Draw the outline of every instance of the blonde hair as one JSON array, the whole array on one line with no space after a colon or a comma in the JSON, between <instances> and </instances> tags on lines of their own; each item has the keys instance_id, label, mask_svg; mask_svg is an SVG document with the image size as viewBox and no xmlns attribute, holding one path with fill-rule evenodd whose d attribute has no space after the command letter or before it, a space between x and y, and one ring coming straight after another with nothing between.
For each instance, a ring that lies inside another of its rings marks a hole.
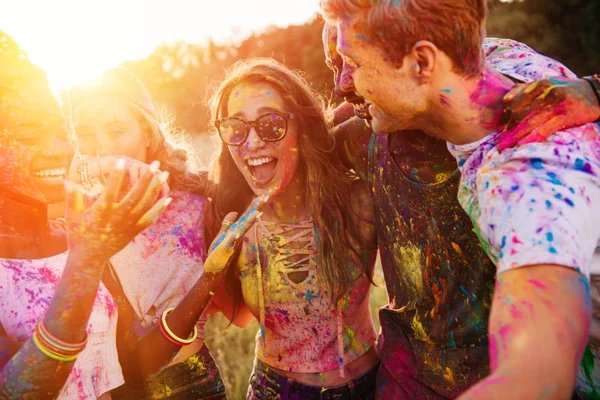
<instances>
[{"instance_id":1,"label":"blonde hair","mask_svg":"<svg viewBox=\"0 0 600 400\"><path fill-rule=\"evenodd\" d=\"M106 70L96 81L76 86L69 91L69 98L71 117L75 108L85 99L96 96L110 96L123 100L127 103L146 134L149 141L147 156L148 160L158 160L161 164L161 169L168 171L170 175L169 181L171 188L195 193L206 196L207 187L207 172L200 172L198 159L192 149L189 137L174 127L174 120L166 111L158 109L148 90L135 74L124 68L119 67Z\"/></svg>"}]
</instances>

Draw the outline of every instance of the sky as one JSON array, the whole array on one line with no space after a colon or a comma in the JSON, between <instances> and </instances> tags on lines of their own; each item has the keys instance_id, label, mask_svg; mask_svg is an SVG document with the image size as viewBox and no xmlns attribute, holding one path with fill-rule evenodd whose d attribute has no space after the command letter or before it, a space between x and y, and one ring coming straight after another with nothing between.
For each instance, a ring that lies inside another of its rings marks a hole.
<instances>
[{"instance_id":1,"label":"sky","mask_svg":"<svg viewBox=\"0 0 600 400\"><path fill-rule=\"evenodd\" d=\"M181 40L192 43L205 43L210 36L217 42L228 40L233 34L239 37L265 28L270 25L284 26L303 23L314 17L318 9L318 0L219 0L215 1L199 0L3 0L0 15L0 29L12 36L29 55L33 62L46 70L51 86L55 89L64 89L75 83L92 78L102 70L127 60L144 58L160 43Z\"/></svg>"}]
</instances>

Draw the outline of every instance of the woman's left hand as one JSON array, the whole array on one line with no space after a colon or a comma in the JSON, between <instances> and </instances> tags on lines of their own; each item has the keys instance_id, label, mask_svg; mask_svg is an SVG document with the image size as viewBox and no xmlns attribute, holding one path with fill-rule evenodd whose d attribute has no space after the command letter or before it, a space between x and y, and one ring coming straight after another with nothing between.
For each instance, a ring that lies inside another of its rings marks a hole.
<instances>
[{"instance_id":1,"label":"woman's left hand","mask_svg":"<svg viewBox=\"0 0 600 400\"><path fill-rule=\"evenodd\" d=\"M230 264L238 242L261 214L260 209L268 200L268 196L262 196L254 199L250 205L241 217L237 219L237 213L233 212L228 214L224 219L219 233L211 245L208 257L204 264L204 272L209 273L218 274L224 272Z\"/></svg>"}]
</instances>

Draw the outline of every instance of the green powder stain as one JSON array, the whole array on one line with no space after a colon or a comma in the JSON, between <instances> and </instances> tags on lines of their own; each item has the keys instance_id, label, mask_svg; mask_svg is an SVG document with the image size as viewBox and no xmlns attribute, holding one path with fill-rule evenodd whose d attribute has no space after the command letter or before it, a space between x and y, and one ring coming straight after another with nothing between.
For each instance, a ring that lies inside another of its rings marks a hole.
<instances>
[{"instance_id":1,"label":"green powder stain","mask_svg":"<svg viewBox=\"0 0 600 400\"><path fill-rule=\"evenodd\" d=\"M600 400L600 394L595 389L592 373L595 363L595 358L592 352L587 345L581 362L581 367L585 375L586 380L592 388L592 392L586 392L585 395L587 399L594 400Z\"/></svg>"}]
</instances>

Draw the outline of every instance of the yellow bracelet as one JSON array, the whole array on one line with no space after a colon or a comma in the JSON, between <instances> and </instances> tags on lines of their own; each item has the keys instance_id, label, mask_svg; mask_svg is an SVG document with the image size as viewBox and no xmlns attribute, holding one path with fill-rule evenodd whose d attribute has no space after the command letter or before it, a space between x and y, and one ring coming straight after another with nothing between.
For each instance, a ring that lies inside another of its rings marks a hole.
<instances>
[{"instance_id":1,"label":"yellow bracelet","mask_svg":"<svg viewBox=\"0 0 600 400\"><path fill-rule=\"evenodd\" d=\"M74 356L64 357L53 353L49 350L44 347L39 341L35 332L34 333L32 337L34 343L38 350L46 356L57 361L68 362L74 361L77 357L77 355Z\"/></svg>"},{"instance_id":2,"label":"yellow bracelet","mask_svg":"<svg viewBox=\"0 0 600 400\"><path fill-rule=\"evenodd\" d=\"M196 340L198 335L197 327L198 326L194 325L194 331L192 337L188 339L183 339L174 334L170 329L167 324L166 319L167 314L174 310L174 308L167 308L162 314L162 320L161 318L162 325L167 334L175 341L179 342L184 345L188 345L192 343Z\"/></svg>"}]
</instances>

